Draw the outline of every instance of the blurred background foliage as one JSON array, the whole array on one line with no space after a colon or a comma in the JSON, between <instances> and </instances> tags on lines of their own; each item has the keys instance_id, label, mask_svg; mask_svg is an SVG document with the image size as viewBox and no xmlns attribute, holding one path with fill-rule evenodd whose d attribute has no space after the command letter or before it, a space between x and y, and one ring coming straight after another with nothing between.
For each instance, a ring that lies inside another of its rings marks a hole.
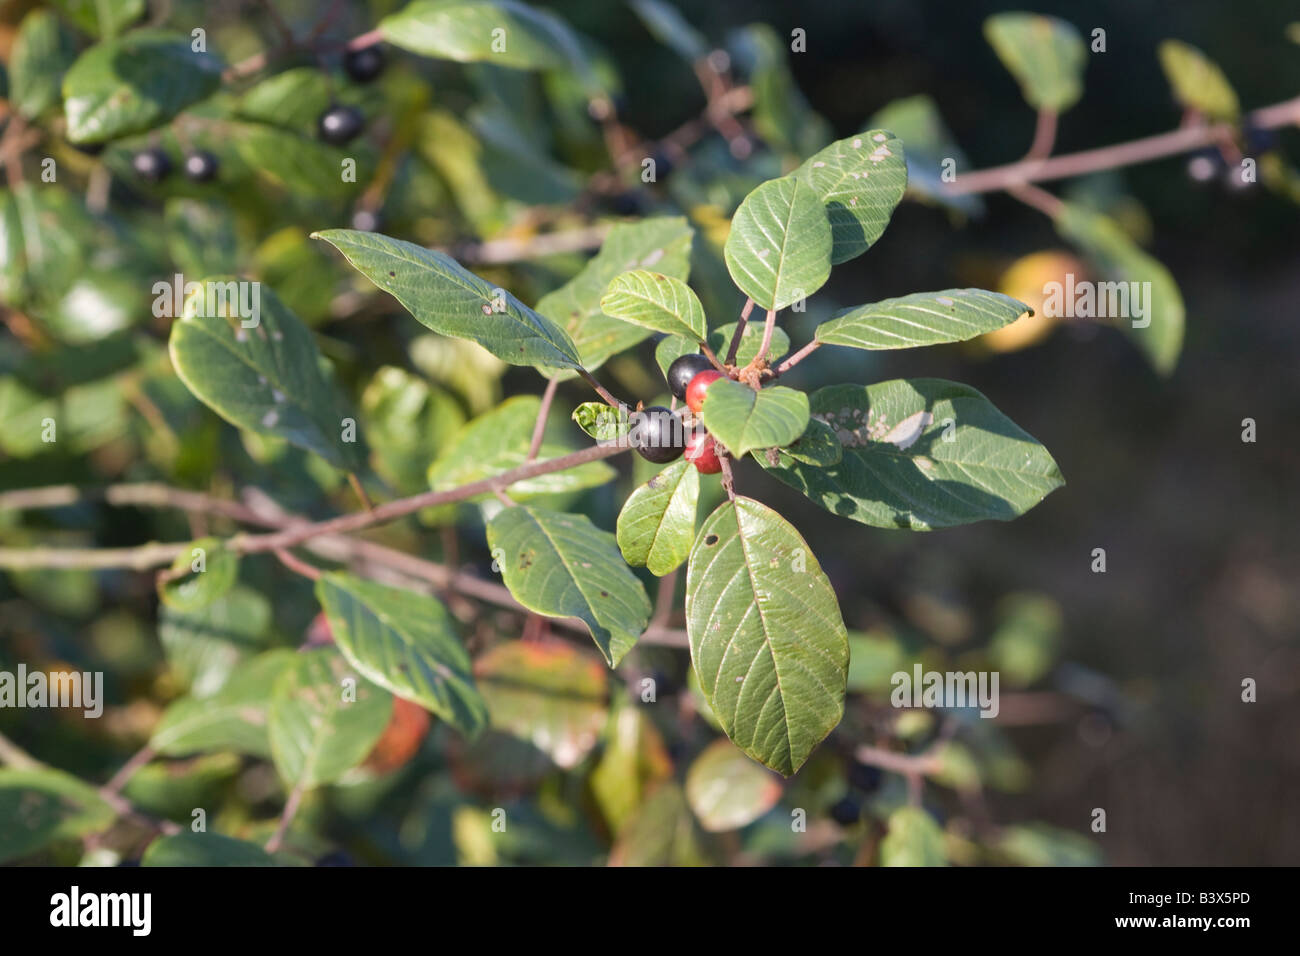
<instances>
[{"instance_id":1,"label":"blurred background foliage","mask_svg":"<svg viewBox=\"0 0 1300 956\"><path fill-rule=\"evenodd\" d=\"M1051 450L1070 484L1020 520L920 534L848 527L750 466L737 483L796 520L835 585L852 636L851 695L844 720L799 775L785 784L736 753L712 724L681 650L642 646L617 673L566 634L520 644L522 617L486 606L463 626L494 715L494 729L470 746L439 724L307 799L288 846L300 861L379 863L1294 863L1298 857L1300 565L1292 497L1300 467L1295 206L1271 194L1193 181L1180 157L1064 185L1102 205L1174 274L1187 304L1187 338L1176 371L1162 379L1121 335L1086 322L1016 326L975 346L876 353L820 351L790 375L798 385L925 375L968 381ZM0 488L158 480L228 495L253 486L293 512L320 517L352 506L342 475L302 451L232 429L201 406L172 374L164 343L171 320L150 315L152 283L175 274L236 272L264 280L309 324L359 409L378 478L394 494L425 489L427 468L462 424L508 396L539 393L544 381L528 368L506 368L474 346L430 336L307 233L348 224L466 253L467 265L531 303L578 272L586 253L476 265L476 244L645 214L687 214L697 232L692 278L715 324L732 321L741 304L718 255L731 212L751 187L908 97L930 96L969 170L1017 160L1033 138L1034 117L981 32L1000 4L753 2L680 5L707 50L723 44L758 98L750 121L761 146L741 159L710 133L683 155L656 152L658 183L609 176L610 158L576 76L427 60L390 50L388 70L370 86L295 59L220 91L159 131L115 142L94 158L66 144L57 97L35 111L60 179L5 190L0 247ZM88 781L105 781L149 736L168 701L215 692L237 663L266 648L299 645L318 610L309 584L264 555L244 560L239 585L200 613L161 606L146 573L19 571L0 574L0 665L105 671L107 710L95 723L69 711L0 711L0 730L29 752ZM1169 36L1193 43L1222 65L1247 110L1300 93L1300 47L1287 39L1288 13L1268 1L1178 5L1175 18L1116 0L1088 5L1042 2L1033 9L1107 32L1108 52L1089 56L1084 97L1062 120L1056 151L1070 152L1172 129L1180 118L1154 51ZM1080 264L1042 214L994 194L962 210L905 200L883 239L786 324L796 348L835 307L931 288L976 284L1023 297ZM547 5L584 35L623 122L655 141L698 116L706 103L690 66L623 3L574 0ZM280 782L265 760L215 754L151 764L125 790L141 809L186 823L194 806L210 807L209 829L264 841L284 800ZM89 503L43 512L0 511L0 543L116 547L230 532L221 520ZM1000 717L894 710L888 677L919 662L928 670L998 669L1003 681ZM375 532L375 540L492 576L478 506L460 506ZM212 49L232 63L275 42L276 28L253 3L174 1L137 10L183 30L204 23ZM211 150L221 162L217 183L143 183L131 171L131 155L146 144ZM649 342L601 371L616 393L651 402L664 392ZM607 529L646 465L637 459L612 484L557 499ZM313 127L333 93L368 116L368 133L343 151L314 141ZM904 776L855 761L860 746L935 758L916 810ZM346 3L333 34L360 34L401 2ZM580 442L567 412L588 393L564 383L551 428L556 443ZM71 51L90 39L81 3L58 3ZM275 0L283 19L300 32L316 21L321 3ZM9 48L31 1L0 6L0 52ZM72 864L86 851L65 839L26 859ZM58 418L58 443L33 442L30 422ZM338 156L356 156L361 183L338 183ZM138 846L123 838L101 862L134 858ZM1245 677L1259 681L1259 703L1240 703ZM788 53L792 29L807 31L807 53ZM1300 133L1285 130L1279 148L1300 156ZM1258 442L1240 441L1244 417L1258 422ZM1094 808L1106 809L1107 832L1089 831ZM1107 573L1091 573L1094 548L1106 549ZM540 672L562 696L529 687Z\"/></svg>"}]
</instances>

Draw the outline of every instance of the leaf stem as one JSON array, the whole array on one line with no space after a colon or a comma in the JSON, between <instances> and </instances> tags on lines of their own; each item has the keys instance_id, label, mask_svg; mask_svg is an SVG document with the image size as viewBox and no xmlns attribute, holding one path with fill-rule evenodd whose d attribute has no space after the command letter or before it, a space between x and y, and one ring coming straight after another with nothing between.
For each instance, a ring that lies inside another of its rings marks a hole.
<instances>
[{"instance_id":1,"label":"leaf stem","mask_svg":"<svg viewBox=\"0 0 1300 956\"><path fill-rule=\"evenodd\" d=\"M274 554L287 568L313 581L319 580L322 575L322 571L313 565L298 558L287 549L275 549Z\"/></svg>"},{"instance_id":2,"label":"leaf stem","mask_svg":"<svg viewBox=\"0 0 1300 956\"><path fill-rule=\"evenodd\" d=\"M821 346L821 342L814 339L778 364L774 370L774 376L779 376L796 365L814 351Z\"/></svg>"},{"instance_id":3,"label":"leaf stem","mask_svg":"<svg viewBox=\"0 0 1300 956\"><path fill-rule=\"evenodd\" d=\"M579 375L585 379L592 387L611 407L619 408L623 405L608 391L584 368L579 367L577 370Z\"/></svg>"},{"instance_id":4,"label":"leaf stem","mask_svg":"<svg viewBox=\"0 0 1300 956\"><path fill-rule=\"evenodd\" d=\"M532 434L526 462L530 462L536 459L541 446L547 420L559 383L558 377L549 379L545 390L542 396L538 413Z\"/></svg>"},{"instance_id":5,"label":"leaf stem","mask_svg":"<svg viewBox=\"0 0 1300 956\"><path fill-rule=\"evenodd\" d=\"M354 472L348 472L347 475L351 487L366 511L372 511L374 506L359 478Z\"/></svg>"},{"instance_id":6,"label":"leaf stem","mask_svg":"<svg viewBox=\"0 0 1300 956\"><path fill-rule=\"evenodd\" d=\"M298 811L305 789L303 780L299 780L293 787L288 796L276 830L264 846L267 853L274 853L279 850L290 826Z\"/></svg>"},{"instance_id":7,"label":"leaf stem","mask_svg":"<svg viewBox=\"0 0 1300 956\"><path fill-rule=\"evenodd\" d=\"M734 365L740 342L755 304L752 298L747 298L739 317L728 351L726 359L726 365Z\"/></svg>"},{"instance_id":8,"label":"leaf stem","mask_svg":"<svg viewBox=\"0 0 1300 956\"><path fill-rule=\"evenodd\" d=\"M1035 133L1031 146L1025 157L1025 161L1046 159L1050 155L1055 143L1057 128L1058 115L1055 110L1045 109L1040 109L1037 114Z\"/></svg>"},{"instance_id":9,"label":"leaf stem","mask_svg":"<svg viewBox=\"0 0 1300 956\"><path fill-rule=\"evenodd\" d=\"M766 357L770 348L772 338L775 324L776 314L776 310L767 310L762 341L761 340L760 348L752 364L757 367L761 364Z\"/></svg>"}]
</instances>

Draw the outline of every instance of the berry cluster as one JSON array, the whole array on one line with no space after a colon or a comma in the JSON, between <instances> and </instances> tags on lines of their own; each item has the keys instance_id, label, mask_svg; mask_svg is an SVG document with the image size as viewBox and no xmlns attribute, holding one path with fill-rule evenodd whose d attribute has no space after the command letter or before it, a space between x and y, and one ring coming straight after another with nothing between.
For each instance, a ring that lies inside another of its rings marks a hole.
<instances>
[{"instance_id":1,"label":"berry cluster","mask_svg":"<svg viewBox=\"0 0 1300 956\"><path fill-rule=\"evenodd\" d=\"M702 407L707 388L715 381L724 377L703 354L689 354L680 357L671 364L666 377L670 390L675 397L685 401L690 414L685 415L660 406L652 406L639 412L630 435L631 443L646 460L658 463L668 463L683 455L703 474L717 474L722 468L718 445L695 416Z\"/></svg>"}]
</instances>

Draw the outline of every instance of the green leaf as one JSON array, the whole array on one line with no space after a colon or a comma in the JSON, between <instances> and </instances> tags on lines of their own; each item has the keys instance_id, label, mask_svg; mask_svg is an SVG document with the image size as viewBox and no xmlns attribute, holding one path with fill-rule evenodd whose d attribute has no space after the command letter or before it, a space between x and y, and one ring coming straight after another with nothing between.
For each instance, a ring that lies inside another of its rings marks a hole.
<instances>
[{"instance_id":1,"label":"green leaf","mask_svg":"<svg viewBox=\"0 0 1300 956\"><path fill-rule=\"evenodd\" d=\"M556 15L509 0L415 0L401 10L382 19L377 26L387 42L417 54L463 62L487 61L500 66L522 69L559 69L583 63L581 48L572 32Z\"/></svg>"},{"instance_id":2,"label":"green leaf","mask_svg":"<svg viewBox=\"0 0 1300 956\"><path fill-rule=\"evenodd\" d=\"M146 0L114 0L110 3L103 0L51 0L51 5L63 11L70 21L80 29L94 36L113 36L125 28L139 22L147 14Z\"/></svg>"},{"instance_id":3,"label":"green leaf","mask_svg":"<svg viewBox=\"0 0 1300 956\"><path fill-rule=\"evenodd\" d=\"M1033 311L1029 306L1003 294L973 288L914 294L841 310L817 328L815 338L822 343L871 350L903 348L963 341L1000 328Z\"/></svg>"},{"instance_id":4,"label":"green leaf","mask_svg":"<svg viewBox=\"0 0 1300 956\"><path fill-rule=\"evenodd\" d=\"M183 198L174 198L167 201L164 213L165 227L169 254L181 273L187 275L217 275L237 272L239 265L234 216L231 210L224 205Z\"/></svg>"},{"instance_id":5,"label":"green leaf","mask_svg":"<svg viewBox=\"0 0 1300 956\"><path fill-rule=\"evenodd\" d=\"M220 539L204 538L195 541L178 555L170 568L177 572L186 572L181 576L158 582L158 595L164 603L183 611L192 611L206 606L227 592L238 579L239 559L237 554L226 549Z\"/></svg>"},{"instance_id":6,"label":"green leaf","mask_svg":"<svg viewBox=\"0 0 1300 956\"><path fill-rule=\"evenodd\" d=\"M889 130L901 141L905 154L908 192L914 197L948 207L969 215L978 214L984 207L977 194L951 195L940 177L943 161L951 158L957 170L968 169L967 158L948 129L934 100L925 93L892 101L876 113L868 122L868 126Z\"/></svg>"},{"instance_id":7,"label":"green leaf","mask_svg":"<svg viewBox=\"0 0 1300 956\"><path fill-rule=\"evenodd\" d=\"M751 760L728 740L720 739L709 746L693 762L687 774L685 789L687 800L705 831L718 832L739 829L758 819L774 807L781 797L783 788L780 779Z\"/></svg>"},{"instance_id":8,"label":"green leaf","mask_svg":"<svg viewBox=\"0 0 1300 956\"><path fill-rule=\"evenodd\" d=\"M315 593L327 617L338 648L363 676L402 698L419 703L470 738L478 734L487 724L487 707L474 682L470 659L444 606L435 598L362 580L351 575L339 572L324 575L316 582Z\"/></svg>"},{"instance_id":9,"label":"green leaf","mask_svg":"<svg viewBox=\"0 0 1300 956\"><path fill-rule=\"evenodd\" d=\"M583 367L590 371L596 369L610 357L641 342L651 334L648 330L605 315L601 310L600 301L612 280L622 272L638 269L652 269L661 274L685 281L689 274L693 231L684 217L655 217L632 223L620 223L611 228L596 256L569 282L544 296L537 304L537 311L560 325L574 338Z\"/></svg>"},{"instance_id":10,"label":"green leaf","mask_svg":"<svg viewBox=\"0 0 1300 956\"><path fill-rule=\"evenodd\" d=\"M416 319L436 333L473 340L507 363L518 365L552 366L571 369L581 366L578 350L566 332L549 319L520 303L515 297L466 270L447 255L408 242L373 233L338 229L312 234L336 246L356 269L399 300Z\"/></svg>"},{"instance_id":11,"label":"green leaf","mask_svg":"<svg viewBox=\"0 0 1300 956\"><path fill-rule=\"evenodd\" d=\"M624 408L614 408L603 401L583 402L576 407L571 417L585 433L599 442L610 442L625 436L631 432L632 423Z\"/></svg>"},{"instance_id":12,"label":"green leaf","mask_svg":"<svg viewBox=\"0 0 1300 956\"><path fill-rule=\"evenodd\" d=\"M1042 446L1003 415L981 394L970 387L936 379L891 380L869 386L841 385L823 388L810 395L811 416L832 426L844 449L840 464L827 468L795 462L768 469L773 475L833 513L873 526L928 530L988 519L1008 520L1026 512L1064 482L1056 463Z\"/></svg>"},{"instance_id":13,"label":"green leaf","mask_svg":"<svg viewBox=\"0 0 1300 956\"><path fill-rule=\"evenodd\" d=\"M466 424L444 447L438 458L428 469L428 484L434 490L450 489L504 472L525 464L533 430L541 403L537 396L516 396ZM521 480L507 487L508 492L517 502L544 495L574 491L601 485L613 479L617 473L606 461L594 461L572 468ZM540 460L561 456L573 450L570 446L544 440L538 455ZM479 500L492 496L487 492Z\"/></svg>"},{"instance_id":14,"label":"green leaf","mask_svg":"<svg viewBox=\"0 0 1300 956\"><path fill-rule=\"evenodd\" d=\"M150 844L141 858L141 866L152 867L267 867L276 865L274 859L256 844L215 833L183 831L177 834L159 837Z\"/></svg>"},{"instance_id":15,"label":"green leaf","mask_svg":"<svg viewBox=\"0 0 1300 956\"><path fill-rule=\"evenodd\" d=\"M1062 610L1055 600L1043 594L1026 593L1008 595L999 602L997 627L988 642L988 655L992 666L1010 687L1026 687L1042 677L1052 668L1062 643Z\"/></svg>"},{"instance_id":16,"label":"green leaf","mask_svg":"<svg viewBox=\"0 0 1300 956\"><path fill-rule=\"evenodd\" d=\"M699 472L690 462L681 458L631 492L617 518L617 543L627 563L638 566L645 566L655 575L662 576L677 568L689 555L694 536L696 510L699 491Z\"/></svg>"},{"instance_id":17,"label":"green leaf","mask_svg":"<svg viewBox=\"0 0 1300 956\"><path fill-rule=\"evenodd\" d=\"M1105 297L1107 316L1131 339L1159 374L1168 376L1176 366L1184 339L1185 307L1177 283L1164 266L1137 246L1114 220L1078 205L1065 204L1055 221L1059 233L1081 249L1103 281L1095 283L1094 318ZM1134 291L1140 293L1146 315L1140 318L1136 316ZM1079 314L1074 303L1061 303L1074 311L1057 314Z\"/></svg>"},{"instance_id":18,"label":"green leaf","mask_svg":"<svg viewBox=\"0 0 1300 956\"><path fill-rule=\"evenodd\" d=\"M597 660L568 644L507 642L493 648L478 659L474 670L488 705L493 727L530 742L547 755L564 770L576 766L595 746L605 722L608 691L606 673Z\"/></svg>"},{"instance_id":19,"label":"green leaf","mask_svg":"<svg viewBox=\"0 0 1300 956\"><path fill-rule=\"evenodd\" d=\"M680 786L675 781L665 781L651 792L633 817L626 822L609 854L608 865L615 866L655 867L678 866L701 866L707 863L697 826Z\"/></svg>"},{"instance_id":20,"label":"green leaf","mask_svg":"<svg viewBox=\"0 0 1300 956\"><path fill-rule=\"evenodd\" d=\"M150 738L150 745L162 756L180 756L218 751L229 751L267 758L271 753L267 728L268 712L274 686L285 670L296 661L293 651L281 648L268 651L246 661L237 667L218 691L209 697L183 697L168 706Z\"/></svg>"},{"instance_id":21,"label":"green leaf","mask_svg":"<svg viewBox=\"0 0 1300 956\"><path fill-rule=\"evenodd\" d=\"M332 647L301 652L275 683L269 711L269 733L272 757L281 776L288 785L309 788L335 781L366 758L389 723L393 707L391 695L365 680L358 680L347 661Z\"/></svg>"},{"instance_id":22,"label":"green leaf","mask_svg":"<svg viewBox=\"0 0 1300 956\"><path fill-rule=\"evenodd\" d=\"M729 738L748 755L786 776L791 776L842 718L849 657L846 629L831 584L800 534L776 512L752 499L741 497L723 503L705 522L697 535L687 569L686 616L693 666L704 695Z\"/></svg>"},{"instance_id":23,"label":"green leaf","mask_svg":"<svg viewBox=\"0 0 1300 956\"><path fill-rule=\"evenodd\" d=\"M490 550L501 549L500 562L505 583L516 600L531 610L550 617L577 617L585 623L609 665L616 666L646 628L652 607L641 583L622 560L614 536L595 527L587 517L524 506L504 508L487 523L487 537Z\"/></svg>"},{"instance_id":24,"label":"green leaf","mask_svg":"<svg viewBox=\"0 0 1300 956\"><path fill-rule=\"evenodd\" d=\"M637 16L656 40L672 49L688 63L693 64L708 54L708 48L705 38L687 21L676 7L665 0L630 0L630 5Z\"/></svg>"},{"instance_id":25,"label":"green leaf","mask_svg":"<svg viewBox=\"0 0 1300 956\"><path fill-rule=\"evenodd\" d=\"M908 173L902 142L886 130L873 129L833 143L804 162L793 174L807 183L826 206L832 233L831 263L838 264L862 254L881 237L907 187Z\"/></svg>"},{"instance_id":26,"label":"green leaf","mask_svg":"<svg viewBox=\"0 0 1300 956\"><path fill-rule=\"evenodd\" d=\"M1016 78L1027 103L1036 109L1061 113L1079 100L1083 91L1083 73L1086 65L1087 47L1074 26L1058 18L1036 14L1011 12L990 16L984 23L985 36L1003 64Z\"/></svg>"},{"instance_id":27,"label":"green leaf","mask_svg":"<svg viewBox=\"0 0 1300 956\"><path fill-rule=\"evenodd\" d=\"M51 768L29 769L0 768L0 863L26 856L57 840L68 839L107 829L116 819L116 812L99 795L95 789L69 774Z\"/></svg>"},{"instance_id":28,"label":"green leaf","mask_svg":"<svg viewBox=\"0 0 1300 956\"><path fill-rule=\"evenodd\" d=\"M754 449L784 446L793 442L803 434L809 420L809 402L806 393L787 387L773 386L757 391L746 385L727 379L719 379L708 388L701 411L703 422L711 434L736 458Z\"/></svg>"},{"instance_id":29,"label":"green leaf","mask_svg":"<svg viewBox=\"0 0 1300 956\"><path fill-rule=\"evenodd\" d=\"M367 148L360 140L345 149L327 144L294 131L271 125L248 122L238 123L231 121L229 125L239 157L243 162L281 187L296 193L330 197L346 197L355 193L356 185L345 181L342 175L344 161L350 158L358 160L358 167L364 169L368 164L358 154Z\"/></svg>"},{"instance_id":30,"label":"green leaf","mask_svg":"<svg viewBox=\"0 0 1300 956\"><path fill-rule=\"evenodd\" d=\"M10 88L8 97L14 108L31 120L59 101L63 73L76 58L75 40L51 11L42 9L30 11L22 20L10 54Z\"/></svg>"},{"instance_id":31,"label":"green leaf","mask_svg":"<svg viewBox=\"0 0 1300 956\"><path fill-rule=\"evenodd\" d=\"M817 418L810 418L802 436L783 448L756 449L753 453L756 460L766 460L773 465L795 461L820 467L829 467L839 463L843 456L843 446L831 427Z\"/></svg>"},{"instance_id":32,"label":"green leaf","mask_svg":"<svg viewBox=\"0 0 1300 956\"><path fill-rule=\"evenodd\" d=\"M420 377L393 366L384 366L377 370L361 395L361 408L366 434L370 439L376 471L404 493L412 494L427 488L428 465L440 449L445 448L466 421L456 398Z\"/></svg>"},{"instance_id":33,"label":"green leaf","mask_svg":"<svg viewBox=\"0 0 1300 956\"><path fill-rule=\"evenodd\" d=\"M933 818L921 808L908 806L897 809L890 815L887 833L881 842L881 865L886 866L930 867L947 865L943 832Z\"/></svg>"},{"instance_id":34,"label":"green leaf","mask_svg":"<svg viewBox=\"0 0 1300 956\"><path fill-rule=\"evenodd\" d=\"M206 697L218 690L241 661L264 648L267 644L272 612L269 601L256 591L240 585L236 585L204 607L184 610L165 605L161 609L158 626L159 638L169 663L179 679L195 696Z\"/></svg>"},{"instance_id":35,"label":"green leaf","mask_svg":"<svg viewBox=\"0 0 1300 956\"><path fill-rule=\"evenodd\" d=\"M627 694L614 698L614 706L605 729L604 745L599 760L592 769L587 781L602 816L614 834L619 834L657 785L673 775L673 765L662 736L649 715L649 709L632 702Z\"/></svg>"},{"instance_id":36,"label":"green leaf","mask_svg":"<svg viewBox=\"0 0 1300 956\"><path fill-rule=\"evenodd\" d=\"M1044 867L1051 866L1098 866L1104 861L1097 845L1083 834L1041 823L1012 824L1002 829L996 842L996 851L1015 865Z\"/></svg>"},{"instance_id":37,"label":"green leaf","mask_svg":"<svg viewBox=\"0 0 1300 956\"><path fill-rule=\"evenodd\" d=\"M781 309L816 292L829 277L832 251L832 232L826 208L811 186L804 180L793 175L765 182L748 194L734 216L724 248L724 256L729 273L739 288L764 310Z\"/></svg>"},{"instance_id":38,"label":"green leaf","mask_svg":"<svg viewBox=\"0 0 1300 956\"><path fill-rule=\"evenodd\" d=\"M1183 108L1198 111L1211 120L1232 121L1239 117L1240 107L1236 93L1219 66L1196 47L1178 40L1169 39L1162 42L1157 50L1161 66L1171 86L1175 99Z\"/></svg>"},{"instance_id":39,"label":"green leaf","mask_svg":"<svg viewBox=\"0 0 1300 956\"><path fill-rule=\"evenodd\" d=\"M656 347L655 359L665 377L672 362L682 355L699 352L697 342L682 336L670 335L661 340ZM760 348L763 334L763 322L747 324L742 334L735 361L738 366L744 366L756 357ZM731 323L713 330L708 336L708 343L720 360L724 360L737 324ZM773 328L773 333L769 348L769 355L775 358L786 354L791 349L788 334L778 326Z\"/></svg>"},{"instance_id":40,"label":"green leaf","mask_svg":"<svg viewBox=\"0 0 1300 956\"><path fill-rule=\"evenodd\" d=\"M343 471L359 471L365 466L365 445L347 426L343 399L326 371L310 331L267 287L227 278L210 278L201 283L198 291L186 299L183 317L173 324L169 344L172 362L180 378L194 395L233 425L261 434L275 436L316 454ZM250 286L258 292L250 310L240 298L240 291ZM236 318L232 312L253 314Z\"/></svg>"},{"instance_id":41,"label":"green leaf","mask_svg":"<svg viewBox=\"0 0 1300 956\"><path fill-rule=\"evenodd\" d=\"M611 283L599 303L603 311L608 316L655 331L693 337L697 342L705 340L707 330L704 310L695 293L682 280L647 270L636 270L619 274Z\"/></svg>"},{"instance_id":42,"label":"green leaf","mask_svg":"<svg viewBox=\"0 0 1300 956\"><path fill-rule=\"evenodd\" d=\"M190 36L143 28L116 39L102 41L84 52L69 69L62 84L69 139L74 143L99 143L159 127L190 105L206 98L219 87L223 65L219 57L192 51Z\"/></svg>"}]
</instances>

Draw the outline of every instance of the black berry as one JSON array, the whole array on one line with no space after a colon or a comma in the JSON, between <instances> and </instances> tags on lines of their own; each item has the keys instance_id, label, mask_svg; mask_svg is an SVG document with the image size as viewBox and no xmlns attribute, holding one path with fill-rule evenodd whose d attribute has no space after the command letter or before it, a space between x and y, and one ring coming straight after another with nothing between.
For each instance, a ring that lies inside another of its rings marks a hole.
<instances>
[{"instance_id":1,"label":"black berry","mask_svg":"<svg viewBox=\"0 0 1300 956\"><path fill-rule=\"evenodd\" d=\"M685 399L687 387L696 374L712 367L712 363L704 355L697 353L691 353L679 357L670 364L666 377L667 383L672 394L681 401Z\"/></svg>"},{"instance_id":2,"label":"black berry","mask_svg":"<svg viewBox=\"0 0 1300 956\"><path fill-rule=\"evenodd\" d=\"M851 797L845 797L833 805L830 810L830 814L833 820L842 826L847 826L857 823L861 814L861 805L858 800Z\"/></svg>"},{"instance_id":3,"label":"black berry","mask_svg":"<svg viewBox=\"0 0 1300 956\"><path fill-rule=\"evenodd\" d=\"M169 176L172 166L171 161L166 152L160 148L152 147L141 151L134 156L132 160L133 169L140 178L148 182L156 183Z\"/></svg>"},{"instance_id":4,"label":"black berry","mask_svg":"<svg viewBox=\"0 0 1300 956\"><path fill-rule=\"evenodd\" d=\"M355 138L361 131L364 125L364 118L357 109L344 105L335 105L321 115L318 121L318 128L321 139L332 145L343 145Z\"/></svg>"},{"instance_id":5,"label":"black berry","mask_svg":"<svg viewBox=\"0 0 1300 956\"><path fill-rule=\"evenodd\" d=\"M216 177L218 166L218 160L212 153L202 150L189 153L186 157L183 166L185 176L193 182L208 182Z\"/></svg>"},{"instance_id":6,"label":"black berry","mask_svg":"<svg viewBox=\"0 0 1300 956\"><path fill-rule=\"evenodd\" d=\"M376 44L358 49L347 50L343 59L343 67L349 77L355 81L364 83L375 79L382 71L385 64L385 59L380 45Z\"/></svg>"},{"instance_id":7,"label":"black berry","mask_svg":"<svg viewBox=\"0 0 1300 956\"><path fill-rule=\"evenodd\" d=\"M874 792L881 784L883 777L883 773L878 767L856 763L852 763L847 774L850 785L866 793Z\"/></svg>"},{"instance_id":8,"label":"black berry","mask_svg":"<svg viewBox=\"0 0 1300 956\"><path fill-rule=\"evenodd\" d=\"M630 442L642 457L649 461L657 463L667 463L675 460L682 455L685 445L684 429L680 418L669 409L662 406L652 406L632 414L631 423Z\"/></svg>"}]
</instances>

